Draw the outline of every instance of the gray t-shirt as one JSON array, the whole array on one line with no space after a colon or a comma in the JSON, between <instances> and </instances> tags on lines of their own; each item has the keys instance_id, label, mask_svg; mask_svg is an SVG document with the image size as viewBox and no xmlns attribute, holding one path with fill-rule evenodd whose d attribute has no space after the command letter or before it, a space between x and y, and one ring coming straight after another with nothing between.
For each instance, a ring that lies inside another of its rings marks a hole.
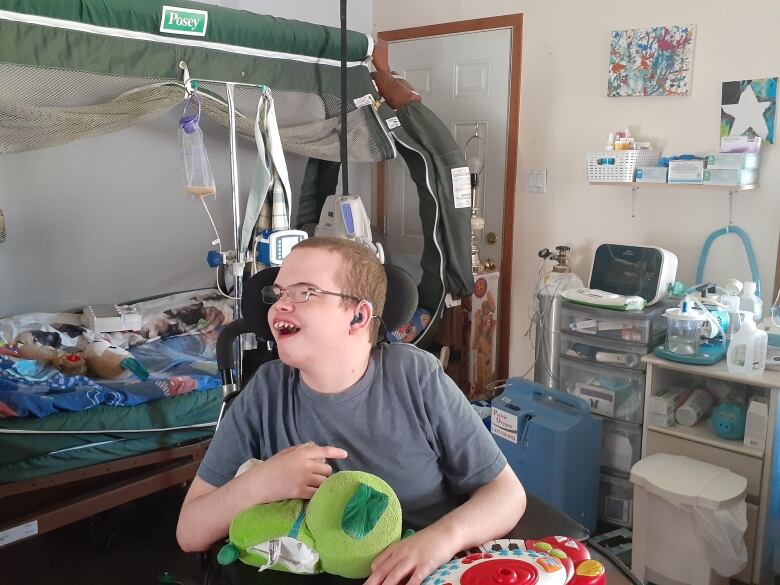
<instances>
[{"instance_id":1,"label":"gray t-shirt","mask_svg":"<svg viewBox=\"0 0 780 585\"><path fill-rule=\"evenodd\" d=\"M381 477L394 489L402 505L405 523L414 528L427 526L459 505L476 489L494 479L506 464L506 459L465 397L431 354L407 344L379 345L373 350L366 373L355 385L338 394L321 394L308 387L300 377L299 371L276 361L264 364L229 408L198 470L198 477L219 488L233 478L239 466L250 458L267 459L284 448L310 441L346 449L348 459L328 461L335 470L363 470Z\"/></svg>"}]
</instances>

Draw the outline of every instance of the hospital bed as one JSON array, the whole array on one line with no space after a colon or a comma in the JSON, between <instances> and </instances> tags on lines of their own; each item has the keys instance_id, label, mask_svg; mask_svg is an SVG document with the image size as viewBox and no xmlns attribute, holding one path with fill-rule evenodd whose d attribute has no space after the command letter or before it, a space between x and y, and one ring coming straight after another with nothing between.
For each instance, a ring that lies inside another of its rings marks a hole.
<instances>
[{"instance_id":1,"label":"hospital bed","mask_svg":"<svg viewBox=\"0 0 780 585\"><path fill-rule=\"evenodd\" d=\"M426 210L424 268L434 285L424 287L432 297L429 309L440 315L446 293L458 297L471 294L469 242L441 223L469 232L470 210L455 208L445 181L436 181L436 153L441 148L453 152L452 165L465 164L447 129L419 102L394 110L383 104L366 65L375 48L370 36L348 32L348 95L342 96L339 87L339 44L333 28L212 6L198 6L208 13L208 27L193 37L160 27L167 3L156 0L118 0L110 3L75 0L31 3L19 0L0 0L0 154L20 153L51 147L140 125L180 107L185 96L182 64L200 82L204 116L230 129L232 147L237 135L253 139L258 100L266 87L271 87L283 150L309 158L311 162L339 160L339 106L343 97L348 109L349 161L376 162L404 154ZM0 466L0 543L46 531L192 477L205 448L209 431L199 430L197 435L188 435L159 444L160 434L117 441L115 436L88 435L66 444L14 435L17 447L6 451L16 469L27 469L26 474ZM240 235L238 181L233 175L233 232ZM72 428L82 430L88 423L75 415L57 416ZM93 249L85 249L79 263L106 263ZM81 458L77 465L51 466L52 461ZM137 443L138 451L114 452ZM158 401L177 405L182 396ZM67 198L68 193L43 193L50 197ZM150 411L147 418L157 420L165 415ZM99 460L87 460L89 452L102 455ZM41 442L41 451L30 451L33 444ZM13 429L23 423L4 420ZM186 226L171 224L173 233ZM117 195L107 188L106 198Z\"/></svg>"},{"instance_id":2,"label":"hospital bed","mask_svg":"<svg viewBox=\"0 0 780 585\"><path fill-rule=\"evenodd\" d=\"M219 330L232 316L231 304L210 290L172 295L133 305L144 318L140 331L105 334L117 345L125 346L150 372L145 382L134 376L118 380L92 379L80 376L63 376L53 368L36 362L36 371L17 368L22 361L11 357L14 340L30 331L51 342L55 338L62 351L74 351L97 334L78 325L79 314L32 314L0 319L0 339L5 353L0 358L0 429L0 547L57 528L168 487L191 480L207 448L222 403L222 391L216 367L216 343ZM211 314L211 321L202 319L202 314ZM165 322L167 329L160 331L160 322Z\"/></svg>"}]
</instances>

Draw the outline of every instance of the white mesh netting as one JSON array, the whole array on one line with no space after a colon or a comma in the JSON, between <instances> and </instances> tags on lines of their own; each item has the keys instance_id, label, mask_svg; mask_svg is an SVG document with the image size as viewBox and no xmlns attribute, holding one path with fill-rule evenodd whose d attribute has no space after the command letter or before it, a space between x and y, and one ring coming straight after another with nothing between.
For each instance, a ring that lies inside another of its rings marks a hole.
<instances>
[{"instance_id":1,"label":"white mesh netting","mask_svg":"<svg viewBox=\"0 0 780 585\"><path fill-rule=\"evenodd\" d=\"M0 82L4 89L0 105L0 153L21 152L49 147L134 126L181 105L185 96L183 87L178 81L134 78L4 64L0 64ZM339 98L302 92L272 90L283 146L288 152L326 160L339 160ZM376 135L379 127L368 108L352 109L348 113L348 139L350 160L372 162L384 159L381 141L385 137ZM253 126L260 93L255 87L236 86L235 93L237 132L253 139ZM203 113L225 126L229 125L224 84L203 83L200 90L208 99L202 99Z\"/></svg>"}]
</instances>

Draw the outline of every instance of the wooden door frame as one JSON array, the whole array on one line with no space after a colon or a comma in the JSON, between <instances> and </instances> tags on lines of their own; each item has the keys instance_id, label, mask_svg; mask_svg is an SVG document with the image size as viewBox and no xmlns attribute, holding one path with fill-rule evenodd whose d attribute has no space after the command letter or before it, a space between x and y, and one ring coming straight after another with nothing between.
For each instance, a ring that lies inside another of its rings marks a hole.
<instances>
[{"instance_id":1,"label":"wooden door frame","mask_svg":"<svg viewBox=\"0 0 780 585\"><path fill-rule=\"evenodd\" d=\"M511 305L512 268L514 235L515 191L516 187L518 147L523 14L507 15L378 32L377 36L379 40L388 42L417 39L446 35L502 29L511 29L510 81L509 88L504 201L502 235L502 256L500 274L498 313L499 317L498 332L497 363L496 371L499 378L506 378L508 374ZM385 227L386 221L385 162L377 164L377 225Z\"/></svg>"}]
</instances>

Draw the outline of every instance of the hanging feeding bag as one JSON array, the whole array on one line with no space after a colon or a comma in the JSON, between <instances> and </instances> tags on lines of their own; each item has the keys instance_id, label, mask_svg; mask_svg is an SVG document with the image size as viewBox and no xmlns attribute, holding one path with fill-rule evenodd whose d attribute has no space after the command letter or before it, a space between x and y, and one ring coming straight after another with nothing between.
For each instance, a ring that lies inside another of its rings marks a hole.
<instances>
[{"instance_id":1,"label":"hanging feeding bag","mask_svg":"<svg viewBox=\"0 0 780 585\"><path fill-rule=\"evenodd\" d=\"M179 122L178 132L180 143L180 149L185 186L185 191L192 196L203 197L216 193L216 187L214 178L203 140L203 134L199 124L201 112L200 101L194 92L186 98L182 117ZM188 106L194 101L197 105L197 115L187 115Z\"/></svg>"}]
</instances>

